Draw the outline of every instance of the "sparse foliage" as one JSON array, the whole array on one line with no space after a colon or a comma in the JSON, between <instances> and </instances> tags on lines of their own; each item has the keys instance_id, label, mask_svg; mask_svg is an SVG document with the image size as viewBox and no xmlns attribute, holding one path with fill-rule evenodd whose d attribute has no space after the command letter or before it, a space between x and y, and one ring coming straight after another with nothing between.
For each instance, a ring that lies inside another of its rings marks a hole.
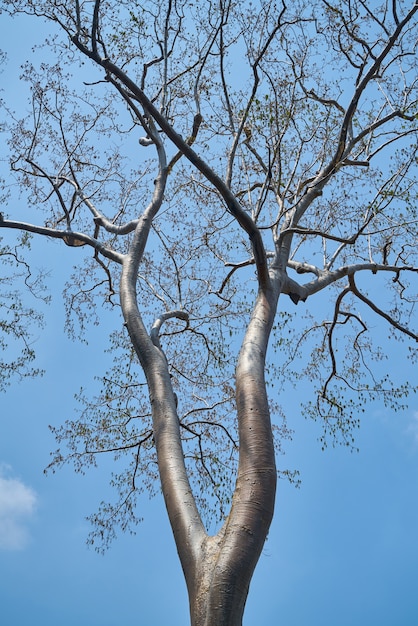
<instances>
[{"instance_id":1,"label":"sparse foliage","mask_svg":"<svg viewBox=\"0 0 418 626\"><path fill-rule=\"evenodd\" d=\"M291 434L275 393L266 393L286 381L308 381L312 391L303 412L323 422L323 447L333 441L355 446L354 433L367 402L379 396L399 407L413 386L400 382L380 363L385 356L380 340L372 335L375 322L385 324L391 336L407 342L412 363L416 360L417 243L416 174L418 139L417 4L392 0L378 4L360 0L297 2L248 1L244 3L178 0L104 3L2 0L3 11L43 17L52 23L43 63L28 62L21 75L30 88L31 114L21 120L5 108L10 150L10 179L19 185L23 200L37 218L28 224L19 217L19 204L13 195L0 226L56 239L73 248L78 267L65 289L68 331L78 338L100 319L99 302L115 312L115 332L112 339L113 368L103 376L101 393L93 399L81 392L82 411L64 425L52 427L60 445L49 467L54 469L69 461L81 472L106 451L126 460L125 469L112 480L120 498L91 517L94 527L90 541L107 547L117 527L130 530L137 520L136 498L144 489L152 493L161 485L188 588L192 624L241 624L248 587L273 516L276 481L275 452ZM295 481L298 475L286 468L280 473ZM208 535L204 522L217 533Z\"/></svg>"},{"instance_id":2,"label":"sparse foliage","mask_svg":"<svg viewBox=\"0 0 418 626\"><path fill-rule=\"evenodd\" d=\"M33 343L35 338L34 333L36 328L42 327L42 315L37 306L40 298L44 302L48 302L48 296L45 291L43 274L33 275L29 266L24 259L23 252L28 248L30 243L25 232L19 242L12 248L6 244L2 246L0 237L0 260L2 271L0 278L0 391L4 391L12 379L36 376L42 374L41 370L34 366L35 355ZM27 292L33 303L33 307L27 306L28 298L23 297L22 290Z\"/></svg>"}]
</instances>

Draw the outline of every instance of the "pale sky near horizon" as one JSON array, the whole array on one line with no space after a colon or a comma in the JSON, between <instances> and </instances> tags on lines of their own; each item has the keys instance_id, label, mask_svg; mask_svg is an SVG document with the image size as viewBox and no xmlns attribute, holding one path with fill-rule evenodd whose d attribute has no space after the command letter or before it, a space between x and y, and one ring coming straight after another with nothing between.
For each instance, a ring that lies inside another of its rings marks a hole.
<instances>
[{"instance_id":1,"label":"pale sky near horizon","mask_svg":"<svg viewBox=\"0 0 418 626\"><path fill-rule=\"evenodd\" d=\"M63 335L64 312L58 296L46 312L46 325L37 342L38 364L46 369L45 377L13 384L0 398L0 625L5 626L25 626L32 623L47 626L185 626L189 623L186 589L161 496L140 501L144 519L135 536L121 536L103 557L84 544L90 528L85 518L109 492L108 481L112 466L110 459L81 477L68 468L48 477L42 473L56 444L47 427L72 416L77 407L73 396L82 385L94 387L94 375L99 373L110 330L121 321L106 315L101 326L92 330L89 346L73 343ZM295 431L293 441L286 444L286 455L278 460L286 467L300 470L302 482L300 490L281 480L278 490L275 518L251 587L243 626L416 626L418 622L418 408L416 396L410 396L407 409L395 415L380 404L369 405L357 437L358 454L341 448L320 451L318 426L302 418L297 394L286 401L289 425ZM5 91L12 86L14 95L20 96L16 68L30 43L38 21L11 21L1 15L2 48L10 52L9 69L3 74ZM63 277L56 261L56 251L65 260L78 251L37 240L32 247L37 263L45 252L53 286L59 285ZM398 371L405 366L401 357L390 365ZM16 233L2 232L9 243ZM19 214L18 200L12 209ZM411 378L417 374L409 365Z\"/></svg>"}]
</instances>

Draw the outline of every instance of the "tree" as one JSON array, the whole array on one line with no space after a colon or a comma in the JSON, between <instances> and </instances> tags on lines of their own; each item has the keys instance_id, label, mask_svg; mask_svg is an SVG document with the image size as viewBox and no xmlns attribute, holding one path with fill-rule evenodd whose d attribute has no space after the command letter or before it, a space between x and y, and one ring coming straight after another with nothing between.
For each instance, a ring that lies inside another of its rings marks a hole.
<instances>
[{"instance_id":1,"label":"tree","mask_svg":"<svg viewBox=\"0 0 418 626\"><path fill-rule=\"evenodd\" d=\"M0 390L4 391L16 375L19 379L35 376L42 374L40 369L32 367L35 356L31 327L42 326L42 317L37 310L24 304L19 289L13 287L21 280L34 298L40 297L45 301L49 298L44 295L43 275L33 276L29 266L25 262L21 254L21 248L25 248L28 244L28 239L25 233L18 244L13 249L6 245L0 248L0 260L3 266L12 271L9 276L7 272L0 276L1 291L0 296L0 308L1 312L0 327L0 347L3 355L0 360Z\"/></svg>"},{"instance_id":2,"label":"tree","mask_svg":"<svg viewBox=\"0 0 418 626\"><path fill-rule=\"evenodd\" d=\"M390 1L375 7L363 0L286 4L176 1L137 3L2 2L6 11L45 17L58 29L46 46L63 62L25 65L23 75L31 90L31 115L21 121L8 112L11 174L31 210L47 215L31 223L4 214L0 226L56 239L73 248L80 262L66 290L69 332L78 338L100 317L97 301L123 314L124 326L111 337L115 365L103 378L102 394L92 400L82 397L85 407L81 416L54 430L59 443L68 446L55 452L52 469L70 461L81 471L105 451L128 457L126 470L114 479L121 498L91 517L95 528L90 541L108 545L118 524L125 530L136 521L135 500L142 488L152 491L159 480L187 584L192 624L241 624L249 585L273 517L277 475L275 450L290 433L277 405L268 397L267 385L304 377L312 383L313 398L304 412L323 421L323 446L336 439L351 447L364 404L379 395L397 407L413 387L395 383L391 371L380 376L375 361L382 358L381 346L373 347L369 330L373 317L384 319L392 335L407 341L412 362L416 357L414 321L417 229L415 171L417 155L416 34L418 6ZM314 295L327 292L332 300L332 316L321 319L311 304ZM209 535L204 524L214 510L220 525L215 535ZM138 359L145 377L135 369Z\"/></svg>"}]
</instances>

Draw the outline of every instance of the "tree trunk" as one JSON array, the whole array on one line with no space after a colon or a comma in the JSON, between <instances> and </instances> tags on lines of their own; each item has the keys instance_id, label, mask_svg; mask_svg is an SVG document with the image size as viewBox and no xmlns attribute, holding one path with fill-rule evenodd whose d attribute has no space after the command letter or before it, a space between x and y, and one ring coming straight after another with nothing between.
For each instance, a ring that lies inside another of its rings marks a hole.
<instances>
[{"instance_id":1,"label":"tree trunk","mask_svg":"<svg viewBox=\"0 0 418 626\"><path fill-rule=\"evenodd\" d=\"M207 536L190 485L184 460L177 410L166 359L157 341L153 340L145 328L138 307L136 295L136 278L143 247L146 227L145 223L138 227L131 249L131 253L124 261L121 282L121 303L126 324L147 379L153 416L154 432L162 490L188 589L192 626L240 626L251 579L265 541L273 517L276 483L276 473L274 447L264 375L266 351L276 309L281 282L276 275L259 291L252 316L245 334L236 369L236 395L239 437L239 461L237 479L230 512L218 534L213 537Z\"/></svg>"},{"instance_id":2,"label":"tree trunk","mask_svg":"<svg viewBox=\"0 0 418 626\"><path fill-rule=\"evenodd\" d=\"M251 579L266 539L273 515L276 489L276 467L271 425L264 376L265 359L268 341L278 299L278 290L259 293L254 311L243 342L236 370L236 388L240 446L238 475L230 513L219 533L213 537L200 537L194 548L197 558L192 570L187 566L187 555L190 551L190 545L180 544L174 532L189 591L191 622L192 626L241 626Z\"/></svg>"}]
</instances>

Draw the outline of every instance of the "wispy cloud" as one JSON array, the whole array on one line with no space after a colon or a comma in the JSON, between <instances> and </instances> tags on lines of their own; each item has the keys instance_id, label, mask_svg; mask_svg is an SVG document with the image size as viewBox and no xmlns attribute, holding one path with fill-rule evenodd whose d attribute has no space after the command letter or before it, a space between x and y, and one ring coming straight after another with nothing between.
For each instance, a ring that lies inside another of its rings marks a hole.
<instances>
[{"instance_id":1,"label":"wispy cloud","mask_svg":"<svg viewBox=\"0 0 418 626\"><path fill-rule=\"evenodd\" d=\"M27 528L27 523L33 515L36 508L37 500L37 496L34 490L26 485L20 479L9 476L11 468L3 464L0 464L0 549L5 550L21 550L26 546L29 536Z\"/></svg>"},{"instance_id":2,"label":"wispy cloud","mask_svg":"<svg viewBox=\"0 0 418 626\"><path fill-rule=\"evenodd\" d=\"M418 411L414 411L410 422L407 429L408 434L412 436L416 444L417 443L418 445Z\"/></svg>"}]
</instances>

